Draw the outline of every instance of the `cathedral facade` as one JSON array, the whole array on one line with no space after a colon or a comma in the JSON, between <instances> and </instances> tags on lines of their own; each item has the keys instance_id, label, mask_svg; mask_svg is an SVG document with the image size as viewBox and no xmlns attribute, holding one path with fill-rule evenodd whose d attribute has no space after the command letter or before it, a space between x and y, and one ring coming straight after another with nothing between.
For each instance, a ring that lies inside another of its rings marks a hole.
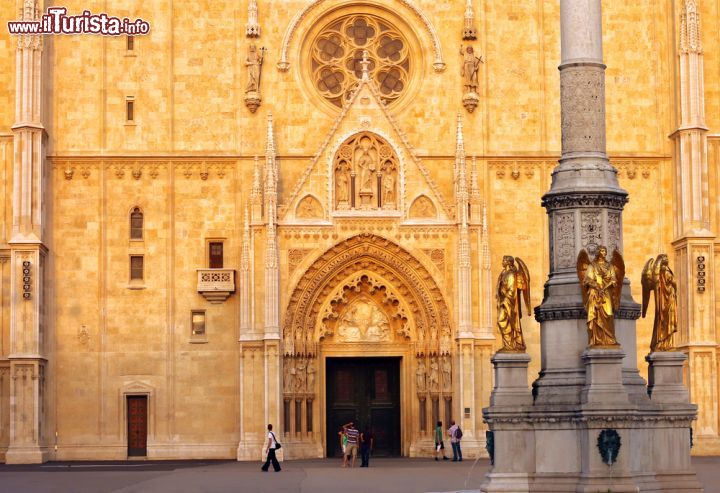
<instances>
[{"instance_id":1,"label":"cathedral facade","mask_svg":"<svg viewBox=\"0 0 720 493\"><path fill-rule=\"evenodd\" d=\"M720 454L719 394L720 256L720 64L720 34L701 28L720 18L717 5L705 0L666 0L658 3L606 1L603 6L608 154L629 197L622 221L586 212L550 227L541 203L560 155L560 125L560 2L505 2L493 0L287 0L104 2L68 0L68 16L88 11L149 22L149 33L132 35L12 35L0 29L0 401L0 460L8 463L129 458L260 458L267 423L273 423L286 459L339 455L338 428L350 420L375 433L378 455L430 456L435 422L459 422L467 455L486 454L483 416L493 385L491 357L502 345L496 327L495 285L505 256L520 257L528 267L532 307L540 305L551 258L573 258L576 245L594 253L601 237L624 237L624 244L605 246L623 252L634 299L641 300L641 271L647 259L666 252L679 282L679 328L674 344L689 356L685 378L699 415L693 427L694 454ZM10 0L13 8L0 11L0 23L40 20L49 6L39 0ZM540 371L540 326L529 312L522 319L532 378ZM628 354L645 376L653 319L637 321L637 354ZM566 251L550 252L548 237L566 238ZM600 234L602 228L622 228L624 235Z\"/></svg>"}]
</instances>

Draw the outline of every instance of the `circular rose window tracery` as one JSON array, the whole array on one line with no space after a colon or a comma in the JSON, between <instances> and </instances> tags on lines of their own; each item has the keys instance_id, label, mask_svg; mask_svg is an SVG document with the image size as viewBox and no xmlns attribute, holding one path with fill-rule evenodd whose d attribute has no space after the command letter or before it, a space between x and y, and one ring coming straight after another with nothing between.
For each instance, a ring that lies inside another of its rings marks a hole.
<instances>
[{"instance_id":1,"label":"circular rose window tracery","mask_svg":"<svg viewBox=\"0 0 720 493\"><path fill-rule=\"evenodd\" d=\"M311 52L311 65L314 84L324 98L339 107L347 100L362 76L362 67L363 53L367 50L369 76L376 81L382 97L386 103L391 103L399 97L408 85L410 66L408 43L396 28L387 22L371 15L353 15L338 19L322 30L312 43Z\"/></svg>"}]
</instances>

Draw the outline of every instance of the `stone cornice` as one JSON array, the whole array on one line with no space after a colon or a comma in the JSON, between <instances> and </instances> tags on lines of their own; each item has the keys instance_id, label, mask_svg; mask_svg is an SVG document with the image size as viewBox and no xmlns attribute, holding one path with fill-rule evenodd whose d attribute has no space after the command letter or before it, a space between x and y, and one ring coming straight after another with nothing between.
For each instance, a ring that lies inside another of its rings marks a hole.
<instances>
[{"instance_id":1,"label":"stone cornice","mask_svg":"<svg viewBox=\"0 0 720 493\"><path fill-rule=\"evenodd\" d=\"M547 307L539 306L534 309L536 321L541 323L546 321L555 320L587 320L587 312L584 308L568 307ZM636 320L640 318L640 305L636 305L632 307L622 307L615 312L615 318L619 319Z\"/></svg>"},{"instance_id":2,"label":"stone cornice","mask_svg":"<svg viewBox=\"0 0 720 493\"><path fill-rule=\"evenodd\" d=\"M550 211L580 207L605 207L621 211L628 200L627 194L612 192L581 192L579 193L570 193L546 194L542 199L542 206Z\"/></svg>"}]
</instances>

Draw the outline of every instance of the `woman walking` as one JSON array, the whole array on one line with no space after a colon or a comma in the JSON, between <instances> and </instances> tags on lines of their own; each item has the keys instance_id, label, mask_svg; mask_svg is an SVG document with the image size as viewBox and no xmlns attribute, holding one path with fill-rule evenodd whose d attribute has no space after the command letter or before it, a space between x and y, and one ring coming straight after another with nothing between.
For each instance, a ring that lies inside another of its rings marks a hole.
<instances>
[{"instance_id":1,"label":"woman walking","mask_svg":"<svg viewBox=\"0 0 720 493\"><path fill-rule=\"evenodd\" d=\"M341 447L343 460L342 461L341 467L347 467L347 457L346 453L347 445L347 435L345 431L347 426L341 426L338 433Z\"/></svg>"},{"instance_id":2,"label":"woman walking","mask_svg":"<svg viewBox=\"0 0 720 493\"><path fill-rule=\"evenodd\" d=\"M443 460L449 460L444 451L443 434L442 421L437 421L434 435L435 443L435 461L439 461L439 455L442 451Z\"/></svg>"}]
</instances>

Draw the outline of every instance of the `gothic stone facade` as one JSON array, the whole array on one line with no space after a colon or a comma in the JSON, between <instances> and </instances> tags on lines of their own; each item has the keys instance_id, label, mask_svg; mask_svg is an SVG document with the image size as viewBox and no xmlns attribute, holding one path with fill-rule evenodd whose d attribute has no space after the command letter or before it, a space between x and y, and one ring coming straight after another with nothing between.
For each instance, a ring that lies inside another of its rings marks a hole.
<instances>
[{"instance_id":1,"label":"gothic stone facade","mask_svg":"<svg viewBox=\"0 0 720 493\"><path fill-rule=\"evenodd\" d=\"M430 453L432 420L459 420L468 453L483 453L483 414L492 386L490 357L500 344L494 329L493 285L505 254L522 257L532 273L532 305L539 306L550 261L547 234L576 239L567 244L592 245L599 226L590 214L579 229L550 231L540 201L560 153L559 56L559 7L557 2L374 0L214 1L111 2L112 15L149 20L151 34L132 38L82 35L15 38L0 29L0 458L8 462L83 459L124 459L128 453L128 398L139 397L146 407L146 455L153 458L259 458L265 423L275 423L287 458L325 456L328 441L326 375L328 357L381 356L399 358L400 453L410 456ZM603 21L607 75L607 146L630 201L625 210L623 251L635 299L640 299L640 272L646 258L668 251L680 280L681 331L675 340L690 357L686 377L700 415L694 426L695 453L720 453L718 326L720 322L719 201L720 136L720 65L702 63L720 53L719 32L699 29L718 20L717 5L704 0L670 0L649 8L638 2L604 1ZM11 0L15 8L1 10L0 22L34 18L45 8L40 1ZM523 320L533 376L539 368L539 324L527 315ZM652 319L638 322L638 362L648 353ZM105 3L68 0L69 13L99 12Z\"/></svg>"}]
</instances>

